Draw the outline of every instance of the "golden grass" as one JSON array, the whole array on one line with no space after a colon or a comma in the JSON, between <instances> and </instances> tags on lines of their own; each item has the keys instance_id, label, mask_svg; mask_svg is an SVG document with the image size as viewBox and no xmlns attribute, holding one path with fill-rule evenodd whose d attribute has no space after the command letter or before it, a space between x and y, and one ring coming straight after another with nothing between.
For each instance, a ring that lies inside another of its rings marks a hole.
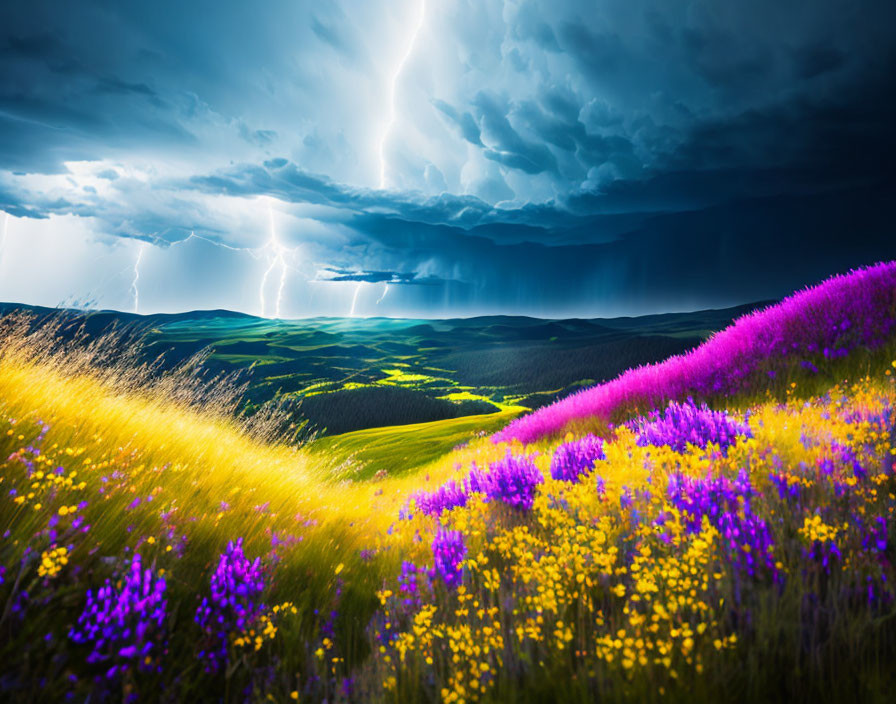
<instances>
[{"instance_id":1,"label":"golden grass","mask_svg":"<svg viewBox=\"0 0 896 704\"><path fill-rule=\"evenodd\" d=\"M174 508L182 519L189 517L190 540L204 542L209 556L225 542L242 536L260 550L272 532L301 537L302 541L284 560L310 566L328 575L327 566L344 563L346 572L353 566L377 578L358 558L394 520L410 494L451 474L456 461L471 453L469 448L455 459L444 457L416 473L367 483L336 480L336 467L327 454L264 439L271 434L249 427L233 414L232 391L222 379L219 393L179 370L163 378L154 377L127 356L109 354L117 340L61 345L50 325L29 333L19 322L6 320L8 334L0 340L0 413L21 427L41 421L51 425L44 446L52 452L83 452L61 459L68 472L87 458L94 469L80 473L93 487L100 479L102 463L130 472L128 490L136 497L154 495L154 511L144 519L154 524L163 508ZM116 545L133 517L113 502L106 511L93 517L95 534ZM486 438L471 444L490 455L496 451ZM21 521L29 509L25 505L10 522Z\"/></svg>"}]
</instances>

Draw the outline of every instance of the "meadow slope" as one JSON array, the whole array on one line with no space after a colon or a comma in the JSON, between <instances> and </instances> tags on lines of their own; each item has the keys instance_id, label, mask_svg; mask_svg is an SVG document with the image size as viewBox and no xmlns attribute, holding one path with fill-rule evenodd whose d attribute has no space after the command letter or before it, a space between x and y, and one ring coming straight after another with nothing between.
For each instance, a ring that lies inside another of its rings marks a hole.
<instances>
[{"instance_id":1,"label":"meadow slope","mask_svg":"<svg viewBox=\"0 0 896 704\"><path fill-rule=\"evenodd\" d=\"M896 324L896 262L885 262L837 276L799 292L770 307L746 314L692 351L660 362L631 369L612 381L583 390L515 421L495 436L497 441L517 440L528 443L578 421L595 419L614 420L639 409L648 411L669 401L691 397L722 401L733 396L750 396L775 386L801 372L803 379L830 383L832 376L818 373L840 369L833 361L886 347L891 342Z\"/></svg>"},{"instance_id":2,"label":"meadow slope","mask_svg":"<svg viewBox=\"0 0 896 704\"><path fill-rule=\"evenodd\" d=\"M752 330L779 332L767 339L807 345L785 356L738 333L728 359L717 352L711 368L739 383L720 388L682 372L688 358L669 361L671 385L605 415L549 410L558 421L515 421L498 439L478 436L395 477L346 471L346 458L364 452L364 430L341 448L298 449L271 442L212 403L196 403L180 384L142 384L139 370L104 371L76 353L4 337L0 352L0 698L12 701L719 701L884 701L896 682L896 510L895 265L888 263L821 285L830 295L812 297L811 315L782 315L776 307L750 318ZM381 447L402 456L428 450L407 428ZM624 379L588 391L603 399Z\"/></svg>"}]
</instances>

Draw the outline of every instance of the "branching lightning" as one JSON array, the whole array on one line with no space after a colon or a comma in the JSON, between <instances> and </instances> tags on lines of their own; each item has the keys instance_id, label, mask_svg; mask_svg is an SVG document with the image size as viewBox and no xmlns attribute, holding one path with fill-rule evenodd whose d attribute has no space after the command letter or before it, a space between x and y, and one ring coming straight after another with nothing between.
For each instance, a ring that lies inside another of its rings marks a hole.
<instances>
[{"instance_id":1,"label":"branching lightning","mask_svg":"<svg viewBox=\"0 0 896 704\"><path fill-rule=\"evenodd\" d=\"M284 260L281 265L280 279L277 291L277 298L275 310L275 318L280 319L281 304L285 287L287 267Z\"/></svg>"},{"instance_id":2,"label":"branching lightning","mask_svg":"<svg viewBox=\"0 0 896 704\"><path fill-rule=\"evenodd\" d=\"M142 242L139 248L133 269L133 274L134 274L131 286L131 291L133 296L134 304L133 311L135 314L139 313L139 291L140 267L146 246L146 242Z\"/></svg>"},{"instance_id":3,"label":"branching lightning","mask_svg":"<svg viewBox=\"0 0 896 704\"><path fill-rule=\"evenodd\" d=\"M415 25L410 35L406 50L394 70L389 85L389 116L379 140L378 150L380 167L379 188L383 189L386 185L386 161L385 152L386 142L396 119L396 107L395 103L397 82L404 67L411 55L418 35L424 23L426 7L425 0L419 0L419 14Z\"/></svg>"},{"instance_id":4,"label":"branching lightning","mask_svg":"<svg viewBox=\"0 0 896 704\"><path fill-rule=\"evenodd\" d=\"M349 317L355 317L355 311L358 298L362 286L364 282L359 282L356 286L355 291L353 296L350 310Z\"/></svg>"},{"instance_id":5,"label":"branching lightning","mask_svg":"<svg viewBox=\"0 0 896 704\"><path fill-rule=\"evenodd\" d=\"M275 304L274 318L280 318L282 298L285 287L286 277L288 266L284 256L287 250L277 239L272 208L269 202L270 238L264 248L271 253L271 261L261 280L259 287L259 296L261 308L261 316L265 317L266 306L265 289L269 277L278 266L280 267L280 276Z\"/></svg>"},{"instance_id":6,"label":"branching lightning","mask_svg":"<svg viewBox=\"0 0 896 704\"><path fill-rule=\"evenodd\" d=\"M389 284L384 282L384 286L382 294L376 302L376 306L380 304L387 294L389 290Z\"/></svg>"},{"instance_id":7,"label":"branching lightning","mask_svg":"<svg viewBox=\"0 0 896 704\"><path fill-rule=\"evenodd\" d=\"M266 292L270 278L279 267L279 277L276 293L276 298L273 303L273 317L278 319L281 315L282 305L288 273L298 271L287 262L287 254L295 254L297 247L291 249L283 245L277 237L272 202L272 198L268 203L269 237L262 247L255 248L231 246L197 234L193 232L186 238L170 244L171 247L181 246L192 240L198 240L216 247L248 255L256 260L266 257L268 261L268 265L263 274L259 284L258 292L260 308L260 315L265 318L268 313L268 302ZM152 238L162 244L169 244L160 238Z\"/></svg>"},{"instance_id":8,"label":"branching lightning","mask_svg":"<svg viewBox=\"0 0 896 704\"><path fill-rule=\"evenodd\" d=\"M190 235L182 240L170 243L170 247L181 246L194 239L207 243L220 248L232 251L248 253L254 258L258 258L254 250L242 247L234 247L200 235L196 235L194 230ZM168 244L166 241L154 236L154 242Z\"/></svg>"}]
</instances>

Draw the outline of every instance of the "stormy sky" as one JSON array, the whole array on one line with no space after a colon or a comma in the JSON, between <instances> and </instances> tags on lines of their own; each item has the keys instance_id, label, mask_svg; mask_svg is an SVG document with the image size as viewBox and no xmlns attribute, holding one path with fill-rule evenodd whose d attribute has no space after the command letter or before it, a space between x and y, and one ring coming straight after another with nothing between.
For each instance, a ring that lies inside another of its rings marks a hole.
<instances>
[{"instance_id":1,"label":"stormy sky","mask_svg":"<svg viewBox=\"0 0 896 704\"><path fill-rule=\"evenodd\" d=\"M0 269L0 300L151 312L225 308L274 317L333 315L440 317L494 313L588 317L718 307L781 296L826 275L896 256L892 209L896 194L896 5L878 0L503 0L262 0L252 3L230 0L5 0L0 7Z\"/></svg>"}]
</instances>

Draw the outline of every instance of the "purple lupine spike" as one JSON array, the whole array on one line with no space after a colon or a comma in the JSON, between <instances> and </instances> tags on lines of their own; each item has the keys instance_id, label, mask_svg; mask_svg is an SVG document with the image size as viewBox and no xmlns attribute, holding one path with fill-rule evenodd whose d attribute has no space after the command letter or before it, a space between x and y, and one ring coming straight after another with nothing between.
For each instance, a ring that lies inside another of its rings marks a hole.
<instances>
[{"instance_id":1,"label":"purple lupine spike","mask_svg":"<svg viewBox=\"0 0 896 704\"><path fill-rule=\"evenodd\" d=\"M151 569L142 567L140 555L135 552L119 589L108 579L95 593L88 589L86 605L75 626L70 629L69 636L74 643L89 645L91 650L87 657L87 663L113 663L105 672L109 679L135 666L142 669L151 667L151 656L164 648L167 601L165 597L166 583L164 577L154 575Z\"/></svg>"},{"instance_id":2,"label":"purple lupine spike","mask_svg":"<svg viewBox=\"0 0 896 704\"><path fill-rule=\"evenodd\" d=\"M487 481L484 472L473 462L471 470L464 482L464 488L468 494L477 493L485 494L487 490Z\"/></svg>"},{"instance_id":3,"label":"purple lupine spike","mask_svg":"<svg viewBox=\"0 0 896 704\"><path fill-rule=\"evenodd\" d=\"M419 511L425 515L432 516L438 516L444 511L466 505L468 496L464 489L454 481L450 481L432 492L418 492L412 496Z\"/></svg>"},{"instance_id":4,"label":"purple lupine spike","mask_svg":"<svg viewBox=\"0 0 896 704\"><path fill-rule=\"evenodd\" d=\"M230 542L222 555L211 578L211 598L203 598L193 620L204 630L209 645L199 653L204 658L209 670L217 670L226 662L228 645L231 634L241 633L254 624L265 608L260 598L265 586L260 557L251 562L245 555L242 547L242 537L235 542Z\"/></svg>"},{"instance_id":5,"label":"purple lupine spike","mask_svg":"<svg viewBox=\"0 0 896 704\"><path fill-rule=\"evenodd\" d=\"M432 545L435 574L440 577L448 588L453 589L459 586L463 580L463 569L461 564L466 555L466 547L464 543L462 532L442 529L435 534Z\"/></svg>"},{"instance_id":6,"label":"purple lupine spike","mask_svg":"<svg viewBox=\"0 0 896 704\"><path fill-rule=\"evenodd\" d=\"M476 493L483 494L488 501L500 501L518 510L530 510L533 504L536 485L543 483L544 478L532 459L526 456L515 456L508 452L504 458L490 464L488 471L482 471L474 464L470 472L461 484L451 481L432 492L421 492L413 496L418 509L426 515L437 516L447 509L466 505L470 495ZM409 510L406 506L401 512L409 515Z\"/></svg>"},{"instance_id":7,"label":"purple lupine spike","mask_svg":"<svg viewBox=\"0 0 896 704\"><path fill-rule=\"evenodd\" d=\"M637 433L637 445L668 446L679 452L685 452L688 444L705 448L710 442L718 445L723 453L736 442L737 436L752 437L752 433L748 425L737 421L724 412L711 410L704 404L699 407L690 399L685 403L670 402L662 414L655 412L644 418L635 419L630 425Z\"/></svg>"},{"instance_id":8,"label":"purple lupine spike","mask_svg":"<svg viewBox=\"0 0 896 704\"><path fill-rule=\"evenodd\" d=\"M536 487L544 482L544 478L531 458L526 456L515 456L508 452L504 458L490 464L488 473L481 476L485 485L485 494L491 500L498 500L515 509L526 511L531 510L534 500Z\"/></svg>"},{"instance_id":9,"label":"purple lupine spike","mask_svg":"<svg viewBox=\"0 0 896 704\"><path fill-rule=\"evenodd\" d=\"M582 438L561 444L554 452L551 463L550 470L552 478L571 482L577 481L581 475L586 474L593 469L595 461L605 459L602 440L591 433Z\"/></svg>"},{"instance_id":10,"label":"purple lupine spike","mask_svg":"<svg viewBox=\"0 0 896 704\"><path fill-rule=\"evenodd\" d=\"M418 576L425 574L426 570L422 568L418 568L414 563L407 561L403 561L400 574L398 578L399 592L403 598L406 606L419 606L421 602L418 596L419 589Z\"/></svg>"}]
</instances>

